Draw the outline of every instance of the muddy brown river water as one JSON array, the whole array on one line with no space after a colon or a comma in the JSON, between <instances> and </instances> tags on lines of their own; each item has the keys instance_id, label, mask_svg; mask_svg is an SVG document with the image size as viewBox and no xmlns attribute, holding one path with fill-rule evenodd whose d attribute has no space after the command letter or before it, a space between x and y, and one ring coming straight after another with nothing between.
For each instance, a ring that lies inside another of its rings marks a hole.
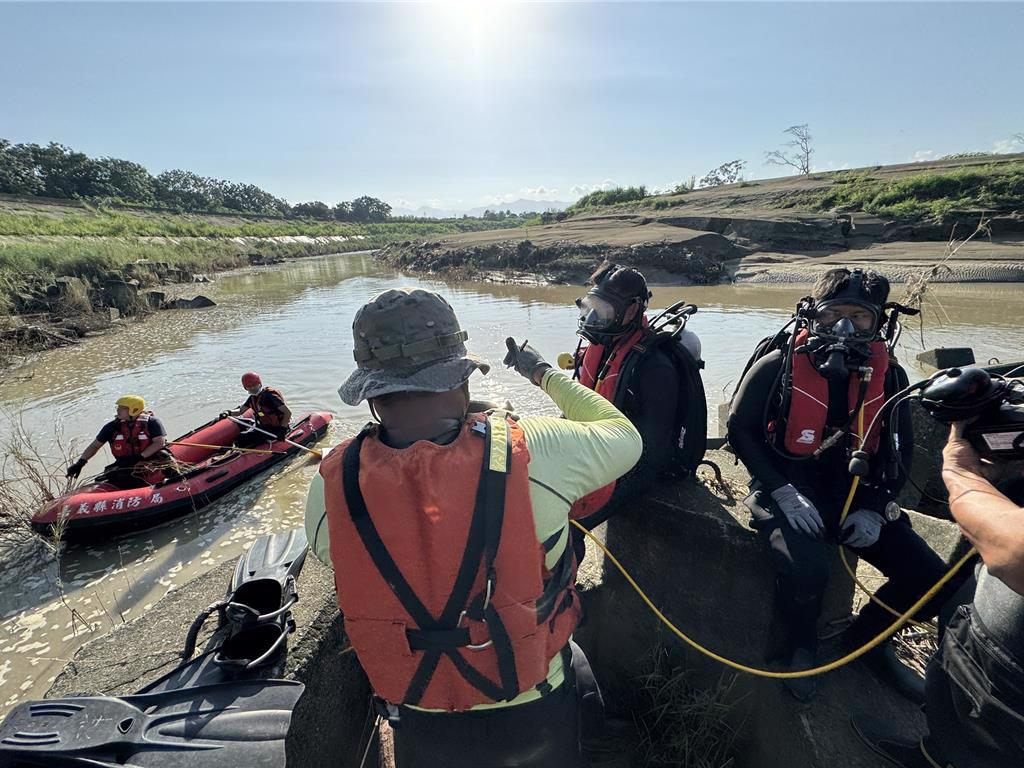
<instances>
[{"instance_id":1,"label":"muddy brown river water","mask_svg":"<svg viewBox=\"0 0 1024 768\"><path fill-rule=\"evenodd\" d=\"M575 348L577 286L528 286L465 282L449 283L381 270L369 254L344 254L289 263L282 266L221 275L212 285L195 286L219 304L209 310L164 312L116 333L43 355L9 374L0 391L0 410L20 413L22 424L55 465L64 461L58 454L56 428L80 450L112 415L114 399L125 393L141 393L172 435L179 435L243 400L239 374L252 368L285 393L293 413L325 409L337 415L325 445L337 443L369 418L366 409L345 407L335 390L353 367L350 327L355 310L375 293L397 285L418 285L441 291L453 305L469 335L468 347L495 365L488 377L473 376L473 396L503 402L510 399L519 412L556 412L546 396L500 365L506 335L528 340L550 359ZM301 525L305 491L316 464L298 458L273 473L258 478L201 511L153 529L88 545L66 547L58 561L0 565L0 715L22 699L42 696L61 669L83 643L144 612L169 591L227 559L235 558L256 535ZM688 327L701 336L712 434L717 430L716 405L727 399L754 343L783 324L807 288L758 286L654 287L653 308L685 298L701 308ZM1024 359L1023 287L1012 285L937 286L924 319L923 340L915 322L901 340L902 358L914 378L916 352L935 346L973 346L980 361ZM0 414L0 429L6 437L15 428L7 417ZM103 464L98 456L88 469L97 472Z\"/></svg>"}]
</instances>

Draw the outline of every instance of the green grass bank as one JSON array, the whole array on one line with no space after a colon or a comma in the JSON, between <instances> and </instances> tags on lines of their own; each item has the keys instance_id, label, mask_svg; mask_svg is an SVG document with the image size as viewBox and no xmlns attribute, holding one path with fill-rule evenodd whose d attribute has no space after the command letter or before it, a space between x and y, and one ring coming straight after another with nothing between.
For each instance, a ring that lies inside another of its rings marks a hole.
<instances>
[{"instance_id":1,"label":"green grass bank","mask_svg":"<svg viewBox=\"0 0 1024 768\"><path fill-rule=\"evenodd\" d=\"M644 187L623 187L591 193L573 205L568 211L569 215L584 214L589 216L627 212L714 208L722 211L742 208L795 213L862 213L900 222L947 223L964 215L1016 213L1024 210L1024 160L1019 157L991 156L961 160L869 168L760 180L743 181L733 184L689 190L681 187L670 193L651 193Z\"/></svg>"},{"instance_id":2,"label":"green grass bank","mask_svg":"<svg viewBox=\"0 0 1024 768\"><path fill-rule=\"evenodd\" d=\"M212 272L247 265L254 254L262 258L297 258L337 252L372 249L391 243L438 237L495 228L509 223L469 219L425 221L398 221L362 224L218 215L175 214L157 211L129 211L93 207L72 201L50 204L0 196L0 313L9 313L13 305L11 295L30 282L46 281L64 275L95 281L140 259L166 263L172 267L194 273Z\"/></svg>"},{"instance_id":3,"label":"green grass bank","mask_svg":"<svg viewBox=\"0 0 1024 768\"><path fill-rule=\"evenodd\" d=\"M787 207L806 207L816 211L861 212L899 220L926 220L942 222L959 213L981 211L991 214L1018 211L1024 208L1024 161L1010 164L965 168L939 173L924 173L891 180L876 179L867 171L840 172L834 176L832 186L824 190L794 195L787 203Z\"/></svg>"}]
</instances>

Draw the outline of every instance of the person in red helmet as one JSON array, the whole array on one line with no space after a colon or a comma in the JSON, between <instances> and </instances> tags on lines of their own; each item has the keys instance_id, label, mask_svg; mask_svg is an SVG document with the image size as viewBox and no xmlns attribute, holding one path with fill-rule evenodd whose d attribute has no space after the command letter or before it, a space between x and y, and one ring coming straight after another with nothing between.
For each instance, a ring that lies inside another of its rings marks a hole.
<instances>
[{"instance_id":1,"label":"person in red helmet","mask_svg":"<svg viewBox=\"0 0 1024 768\"><path fill-rule=\"evenodd\" d=\"M224 412L222 416L239 416L250 409L255 420L255 426L280 438L285 437L290 429L291 412L285 402L283 394L278 389L264 386L259 375L253 372L246 372L241 378L242 387L249 393L247 399L236 409ZM242 432L234 441L236 447L251 447L270 441L270 437L253 429Z\"/></svg>"}]
</instances>

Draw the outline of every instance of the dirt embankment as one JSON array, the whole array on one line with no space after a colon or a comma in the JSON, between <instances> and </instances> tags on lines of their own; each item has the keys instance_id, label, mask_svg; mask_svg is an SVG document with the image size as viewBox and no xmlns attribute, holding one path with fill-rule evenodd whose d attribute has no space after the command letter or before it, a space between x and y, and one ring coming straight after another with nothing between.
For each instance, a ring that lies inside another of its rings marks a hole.
<instances>
[{"instance_id":1,"label":"dirt embankment","mask_svg":"<svg viewBox=\"0 0 1024 768\"><path fill-rule=\"evenodd\" d=\"M510 281L582 282L603 258L639 267L660 283L699 284L730 282L810 282L824 269L853 263L869 265L886 273L895 282L901 282L941 265L932 279L947 282L1024 282L1024 202L992 214L983 210L957 210L941 219L876 216L862 211L814 210L835 188L848 192L850 183L880 187L906 178L970 171L973 164L991 171L994 163L1021 163L1020 155L1004 159L967 160L894 166L836 174L825 174L741 183L679 195L659 196L626 206L586 212L543 226L464 234L436 240L398 243L380 250L379 257L388 265L414 271L442 273ZM950 241L968 238L983 220L987 228L950 256Z\"/></svg>"}]
</instances>

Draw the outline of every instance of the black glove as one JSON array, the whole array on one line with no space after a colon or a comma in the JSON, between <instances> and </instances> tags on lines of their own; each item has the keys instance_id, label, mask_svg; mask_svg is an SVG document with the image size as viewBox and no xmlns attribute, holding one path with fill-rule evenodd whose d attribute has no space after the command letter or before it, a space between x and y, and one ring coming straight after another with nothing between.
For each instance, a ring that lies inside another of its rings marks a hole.
<instances>
[{"instance_id":1,"label":"black glove","mask_svg":"<svg viewBox=\"0 0 1024 768\"><path fill-rule=\"evenodd\" d=\"M525 342L519 346L512 337L508 337L505 342L508 350L503 362L509 368L514 367L516 371L536 385L539 385L544 372L551 367L542 357L538 351Z\"/></svg>"},{"instance_id":2,"label":"black glove","mask_svg":"<svg viewBox=\"0 0 1024 768\"><path fill-rule=\"evenodd\" d=\"M77 479L86 464L86 460L79 459L68 467L66 473L66 477L69 479Z\"/></svg>"}]
</instances>

